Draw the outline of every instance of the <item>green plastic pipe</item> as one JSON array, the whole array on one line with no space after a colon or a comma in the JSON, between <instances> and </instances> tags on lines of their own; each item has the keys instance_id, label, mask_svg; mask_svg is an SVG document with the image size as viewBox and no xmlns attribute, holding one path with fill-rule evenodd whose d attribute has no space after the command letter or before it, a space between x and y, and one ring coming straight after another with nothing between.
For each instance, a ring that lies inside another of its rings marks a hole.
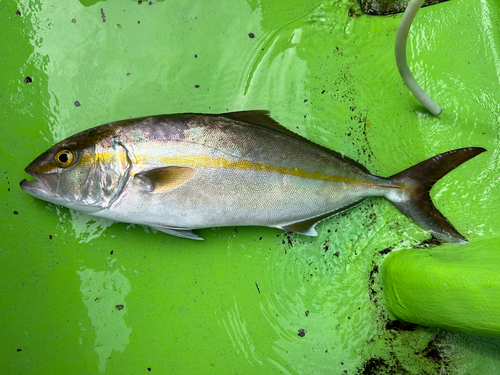
<instances>
[{"instance_id":1,"label":"green plastic pipe","mask_svg":"<svg viewBox=\"0 0 500 375\"><path fill-rule=\"evenodd\" d=\"M391 318L417 324L477 335L500 337L500 254L497 240L481 241L474 246L462 247L447 244L431 249L402 250L389 254L380 267L385 298Z\"/></svg>"}]
</instances>

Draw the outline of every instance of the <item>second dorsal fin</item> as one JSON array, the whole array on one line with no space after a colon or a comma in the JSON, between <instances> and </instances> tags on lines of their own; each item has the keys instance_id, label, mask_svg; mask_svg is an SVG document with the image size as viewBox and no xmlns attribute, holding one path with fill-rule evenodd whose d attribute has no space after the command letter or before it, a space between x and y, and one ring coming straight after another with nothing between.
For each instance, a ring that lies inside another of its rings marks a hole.
<instances>
[{"instance_id":1,"label":"second dorsal fin","mask_svg":"<svg viewBox=\"0 0 500 375\"><path fill-rule=\"evenodd\" d=\"M255 125L264 127L275 130L308 144L309 145L322 150L327 153L336 157L337 158L352 164L356 166L366 173L371 173L366 167L354 160L342 154L323 146L317 144L289 130L273 119L270 115L270 111L264 110L252 110L250 111L229 112L221 114L223 117Z\"/></svg>"}]
</instances>

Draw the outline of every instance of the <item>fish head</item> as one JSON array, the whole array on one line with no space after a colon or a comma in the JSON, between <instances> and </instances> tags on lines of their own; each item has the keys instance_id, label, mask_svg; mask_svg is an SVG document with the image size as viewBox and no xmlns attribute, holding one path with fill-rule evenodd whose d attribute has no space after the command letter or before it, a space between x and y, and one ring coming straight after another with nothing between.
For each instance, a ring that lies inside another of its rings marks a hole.
<instances>
[{"instance_id":1,"label":"fish head","mask_svg":"<svg viewBox=\"0 0 500 375\"><path fill-rule=\"evenodd\" d=\"M22 180L21 185L22 190L34 197L70 208L88 213L95 213L109 207L119 195L128 179L131 163L126 149L114 135L107 125L95 128L79 133L60 142L41 154L26 167L25 172L33 177L35 181Z\"/></svg>"}]
</instances>

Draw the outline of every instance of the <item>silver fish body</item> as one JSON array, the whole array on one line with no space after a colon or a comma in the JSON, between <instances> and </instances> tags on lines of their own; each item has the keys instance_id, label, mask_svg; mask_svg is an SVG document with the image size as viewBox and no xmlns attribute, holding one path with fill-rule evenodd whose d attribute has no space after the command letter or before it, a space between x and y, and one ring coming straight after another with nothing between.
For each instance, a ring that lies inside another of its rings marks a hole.
<instances>
[{"instance_id":1,"label":"silver fish body","mask_svg":"<svg viewBox=\"0 0 500 375\"><path fill-rule=\"evenodd\" d=\"M314 144L288 131L270 118L267 111L248 111L216 115L194 114L161 115L111 123L87 130L58 143L34 160L25 170L39 181L24 181L20 184L24 191L38 198L113 220L146 225L177 236L200 239L190 230L218 226L262 226L275 227L308 235L316 235L314 228L317 222L373 196L385 196L423 227L445 241L468 243L432 204L427 193L435 181L465 161L485 150L480 148L468 148L441 154L390 178L375 177L359 164L335 152Z\"/></svg>"}]
</instances>

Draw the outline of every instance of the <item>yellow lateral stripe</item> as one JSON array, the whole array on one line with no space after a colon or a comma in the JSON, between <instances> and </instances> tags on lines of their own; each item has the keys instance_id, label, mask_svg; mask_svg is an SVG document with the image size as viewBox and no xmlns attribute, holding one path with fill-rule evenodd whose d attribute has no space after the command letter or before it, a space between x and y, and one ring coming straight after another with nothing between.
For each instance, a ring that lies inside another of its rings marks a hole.
<instances>
[{"instance_id":1,"label":"yellow lateral stripe","mask_svg":"<svg viewBox=\"0 0 500 375\"><path fill-rule=\"evenodd\" d=\"M90 164L91 166L95 166L99 163L102 164L106 164L113 163L118 161L121 163L126 163L128 162L126 154L122 153L108 152L104 152L100 153L96 153L91 155L89 154L83 154L79 162L84 165Z\"/></svg>"},{"instance_id":2,"label":"yellow lateral stripe","mask_svg":"<svg viewBox=\"0 0 500 375\"><path fill-rule=\"evenodd\" d=\"M164 156L154 157L166 166L173 166L199 168L223 168L230 169L235 168L243 170L263 171L296 176L309 179L367 185L374 185L374 184L340 176L334 176L325 174L318 172L310 172L302 170L296 167L291 169L286 167L270 165L263 163L254 163L247 160L233 161L226 158L214 158L204 155L199 156L192 155L170 157ZM117 154L112 152L102 152L104 153L95 154L93 158L89 155L84 155L80 162L84 164L89 163L95 166L97 161L100 163L111 163L116 162ZM135 155L138 164L146 164L147 160L153 158L151 155ZM119 154L118 158L125 159L125 154Z\"/></svg>"},{"instance_id":3,"label":"yellow lateral stripe","mask_svg":"<svg viewBox=\"0 0 500 375\"><path fill-rule=\"evenodd\" d=\"M362 182L358 180L337 176L333 176L317 172L307 172L296 167L291 169L284 167L280 167L263 163L254 163L247 160L233 161L223 157L221 158L212 158L205 155L202 156L188 155L187 156L165 157L160 157L160 161L168 165L183 166L197 168L223 168L230 169L235 168L243 170L247 170L273 172L281 174L292 175L299 177L318 180L359 184L371 184Z\"/></svg>"}]
</instances>

